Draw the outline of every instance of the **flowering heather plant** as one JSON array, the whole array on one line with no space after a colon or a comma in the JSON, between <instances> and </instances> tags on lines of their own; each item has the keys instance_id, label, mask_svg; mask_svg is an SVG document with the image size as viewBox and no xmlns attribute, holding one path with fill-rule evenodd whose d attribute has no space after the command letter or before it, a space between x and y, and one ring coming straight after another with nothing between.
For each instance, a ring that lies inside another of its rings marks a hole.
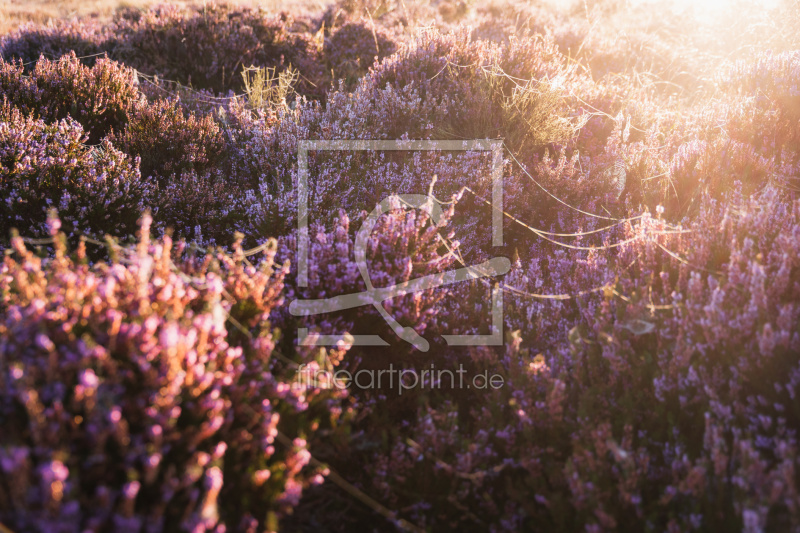
<instances>
[{"instance_id":1,"label":"flowering heather plant","mask_svg":"<svg viewBox=\"0 0 800 533\"><path fill-rule=\"evenodd\" d=\"M301 102L294 108L260 119L242 113L232 129L241 142L231 143L239 183L250 183L255 201L246 203L247 217L252 225L246 233L286 233L295 223L298 139L473 139L508 134L508 143L530 160L547 145L568 141L575 125L556 89L546 79L572 75L571 69L564 67L556 51L543 41L530 39L503 47L471 41L467 32L445 34L431 30L373 68L352 93L343 87L330 93L324 106L314 102ZM312 216L327 217L341 206L352 217L393 193L426 191L435 175L438 179L437 194L449 197L467 183L485 198L490 196L491 159L485 153L425 154L346 152L310 152ZM480 227L473 213L464 213L465 226ZM539 76L541 81L517 82L522 75ZM511 195L522 195L525 189L521 182ZM522 61L526 49L531 58ZM518 175L510 180L523 181ZM518 203L528 205L521 197Z\"/></svg>"},{"instance_id":2,"label":"flowering heather plant","mask_svg":"<svg viewBox=\"0 0 800 533\"><path fill-rule=\"evenodd\" d=\"M389 60L382 63L366 81L373 91L381 91L388 85L397 90L413 90L425 108L431 107L431 113L420 114L419 118L430 124L433 131L426 131L425 124L418 124L415 130L403 132L415 138L423 132L424 137L434 134L437 138L509 138L508 143L518 150L540 149L547 143L565 141L572 130L560 120L558 98L548 90L547 80L570 75L556 50L547 42L532 38L517 40L502 46L472 40L467 30L445 34L433 30L423 33L420 37L405 46ZM524 143L530 139L530 147Z\"/></svg>"},{"instance_id":3,"label":"flowering heather plant","mask_svg":"<svg viewBox=\"0 0 800 533\"><path fill-rule=\"evenodd\" d=\"M18 530L173 531L276 530L278 517L296 505L305 486L321 482L320 468L310 464L309 442L315 431L333 427L340 411L336 394L290 385L291 370L277 360L267 315L280 303L284 269L272 263L275 248L269 249L259 268L249 266L239 243L231 255L194 256L167 237L152 242L149 237L150 217L145 215L137 247L114 249L118 259L89 266L83 243L72 257L67 256L58 218L48 220L56 254L48 261L37 258L18 236L12 240L16 256L7 256L0 271L2 399L0 418L5 429L0 450L0 521Z\"/></svg>"},{"instance_id":4,"label":"flowering heather plant","mask_svg":"<svg viewBox=\"0 0 800 533\"><path fill-rule=\"evenodd\" d=\"M771 157L779 165L784 159L795 164L800 160L800 151L797 147L800 140L800 128L798 124L800 117L800 54L796 51L779 54L768 53L759 55L753 62L738 62L720 77L723 89L740 101L740 105L731 110L729 120L732 131L731 135L748 141L758 146L766 156Z\"/></svg>"},{"instance_id":5,"label":"flowering heather plant","mask_svg":"<svg viewBox=\"0 0 800 533\"><path fill-rule=\"evenodd\" d=\"M95 144L113 130L122 128L141 97L136 87L136 77L134 72L106 58L100 58L92 68L81 64L72 52L58 60L40 59L28 77L19 63L8 63L0 58L0 90L10 103L25 113L49 122L71 117L83 126L91 143Z\"/></svg>"},{"instance_id":6,"label":"flowering heather plant","mask_svg":"<svg viewBox=\"0 0 800 533\"><path fill-rule=\"evenodd\" d=\"M173 174L164 186L159 189L160 197L152 204L158 206L158 226L174 229L174 234L202 246L218 245L227 246L232 235L245 225L245 214L241 204L241 189L228 181L225 174L221 172L199 174L193 171L187 171L180 174Z\"/></svg>"},{"instance_id":7,"label":"flowering heather plant","mask_svg":"<svg viewBox=\"0 0 800 533\"><path fill-rule=\"evenodd\" d=\"M364 436L360 446L379 446L368 466L374 479L363 481L394 509L405 509L409 519L421 527L466 531L553 530L740 530L744 528L791 530L799 525L795 432L800 422L793 407L800 350L800 262L800 202L784 202L774 189L748 199L726 197L735 212L706 196L689 233L676 232L662 220L646 217L622 230L620 237L634 240L613 252L561 253L539 245L533 259L520 264L504 281L512 305L506 308L506 325L512 331L503 351L482 346L465 352L434 352L427 360L465 364L475 373L487 369L504 377L503 388L478 390L445 387L425 393L416 414L394 429L394 438ZM525 298L530 293L570 294L605 285L605 289L576 299L573 304ZM435 319L451 323L475 322L469 305L440 309ZM387 422L381 415L392 405L391 399L383 401L364 427ZM710 226L718 228L720 236L703 230Z\"/></svg>"},{"instance_id":8,"label":"flowering heather plant","mask_svg":"<svg viewBox=\"0 0 800 533\"><path fill-rule=\"evenodd\" d=\"M190 171L201 173L213 167L222 157L223 141L219 128L211 116L196 117L193 113L186 115L176 100L160 100L152 103L142 102L131 115L122 132L112 134L109 139L116 147L133 157L139 157L141 173L146 176L157 176L163 184L171 176Z\"/></svg>"},{"instance_id":9,"label":"flowering heather plant","mask_svg":"<svg viewBox=\"0 0 800 533\"><path fill-rule=\"evenodd\" d=\"M366 244L366 253L370 282L376 287L398 285L426 275L437 274L454 263L458 242L450 244L452 251L443 252L442 236L452 237L452 233L444 233L453 215L453 206L443 210L439 222L435 224L426 212L404 209L400 201L395 201L388 212L379 218ZM311 240L308 262L308 287L300 287L293 283L297 276L294 268L287 283L287 299L311 299L361 292L367 288L358 267L354 251L356 230L365 219L364 212L352 222L343 209L329 230L318 222L309 229ZM333 334L385 331L391 336L395 334L383 324L382 318L371 308L322 315L322 319L306 318L293 318L283 312L278 323L283 330L296 331L297 327L308 327L312 333ZM384 302L384 308L401 323L414 328L423 335L427 324L436 312L435 307L447 294L446 290L433 289L394 298ZM295 233L279 240L278 256L288 258L296 257L297 238ZM359 353L356 351L347 358L352 362L360 361ZM378 358L388 360L397 356L396 352L389 358Z\"/></svg>"},{"instance_id":10,"label":"flowering heather plant","mask_svg":"<svg viewBox=\"0 0 800 533\"><path fill-rule=\"evenodd\" d=\"M294 21L286 15L274 16L259 10L223 4L211 3L200 7L183 8L167 5L131 14L124 12L117 15L112 23L106 25L84 23L80 21L53 23L43 29L33 26L22 27L4 38L0 44L0 52L6 60L21 59L25 64L35 62L42 55L49 59L56 59L72 51L87 64L94 64L97 55L103 53L143 72L216 93L242 89L241 71L244 66L277 67L282 69L291 65L305 76L297 86L303 94L317 98L324 96L326 75L314 37L306 32L293 30Z\"/></svg>"},{"instance_id":11,"label":"flowering heather plant","mask_svg":"<svg viewBox=\"0 0 800 533\"><path fill-rule=\"evenodd\" d=\"M82 127L70 118L50 123L24 115L18 109L9 107L6 102L0 109L0 183L3 199L0 205L0 232L5 243L11 228L17 228L27 236L42 237L47 235L45 224L48 210L56 208L60 211L65 230L71 238L86 234L102 237L106 233L122 237L134 234L140 213L155 199L156 186L150 179L142 178L134 162L106 141L95 147L86 147L86 136Z\"/></svg>"},{"instance_id":12,"label":"flowering heather plant","mask_svg":"<svg viewBox=\"0 0 800 533\"><path fill-rule=\"evenodd\" d=\"M711 144L700 141L687 143L681 146L673 160L670 172L674 186L678 191L690 193L677 198L675 202L668 202L667 207L679 213L685 213L690 209L697 209L699 200L705 193L719 197L731 188L731 177L735 176L741 183L746 193L753 193L768 183L772 165L755 151L752 145L721 139Z\"/></svg>"}]
</instances>

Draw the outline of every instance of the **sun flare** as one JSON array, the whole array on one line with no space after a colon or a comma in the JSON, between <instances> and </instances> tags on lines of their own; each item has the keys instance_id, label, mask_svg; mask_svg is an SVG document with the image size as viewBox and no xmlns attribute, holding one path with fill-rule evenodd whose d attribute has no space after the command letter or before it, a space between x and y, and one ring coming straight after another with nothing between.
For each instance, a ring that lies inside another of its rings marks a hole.
<instances>
[{"instance_id":1,"label":"sun flare","mask_svg":"<svg viewBox=\"0 0 800 533\"><path fill-rule=\"evenodd\" d=\"M700 21L712 23L721 18L735 14L739 7L745 5L750 8L759 8L765 10L772 10L779 6L783 0L629 0L632 6L655 6L668 7L674 12L691 14Z\"/></svg>"}]
</instances>

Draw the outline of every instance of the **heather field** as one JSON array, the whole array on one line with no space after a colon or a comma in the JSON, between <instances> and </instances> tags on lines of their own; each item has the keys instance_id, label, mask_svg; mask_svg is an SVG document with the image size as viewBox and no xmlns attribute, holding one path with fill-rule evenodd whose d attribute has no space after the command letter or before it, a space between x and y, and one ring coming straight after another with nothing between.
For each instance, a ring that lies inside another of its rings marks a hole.
<instances>
[{"instance_id":1,"label":"heather field","mask_svg":"<svg viewBox=\"0 0 800 533\"><path fill-rule=\"evenodd\" d=\"M607 0L519 2L512 0L346 0L254 3L12 2L0 8L0 532L588 532L800 532L800 5L797 0Z\"/></svg>"}]
</instances>

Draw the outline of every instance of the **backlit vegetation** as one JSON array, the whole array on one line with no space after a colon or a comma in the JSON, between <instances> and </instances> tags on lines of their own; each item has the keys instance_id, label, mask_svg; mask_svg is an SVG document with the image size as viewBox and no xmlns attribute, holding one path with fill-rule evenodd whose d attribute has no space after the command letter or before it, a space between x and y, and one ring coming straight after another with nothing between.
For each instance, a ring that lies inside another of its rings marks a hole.
<instances>
[{"instance_id":1,"label":"backlit vegetation","mask_svg":"<svg viewBox=\"0 0 800 533\"><path fill-rule=\"evenodd\" d=\"M670 3L597 0L567 7L498 1L345 0L290 12L235 4L136 6L92 18L38 20L6 32L0 41L0 465L0 523L14 531L747 531L797 531L800 527L800 43L800 5L788 0L767 7L731 0L728 10L675 10ZM427 353L399 340L371 305L316 317L293 317L288 303L367 290L354 255L356 232L375 205L391 194L430 192L442 206L442 221L398 203L378 220L366 249L371 283L381 288L503 255L512 260L511 271L496 280L476 280L397 297L385 303L386 312L430 341ZM298 143L303 140L449 140L494 139L503 142L504 246L491 247L491 152L309 151L309 285L297 284ZM466 375L497 374L504 380L498 389L440 386L336 389L297 379L301 369L383 370L397 368L466 370ZM486 333L494 282L504 297L503 346L448 347L442 335ZM351 346L347 335L329 350L298 345L298 328L317 334L380 334L391 347Z\"/></svg>"}]
</instances>

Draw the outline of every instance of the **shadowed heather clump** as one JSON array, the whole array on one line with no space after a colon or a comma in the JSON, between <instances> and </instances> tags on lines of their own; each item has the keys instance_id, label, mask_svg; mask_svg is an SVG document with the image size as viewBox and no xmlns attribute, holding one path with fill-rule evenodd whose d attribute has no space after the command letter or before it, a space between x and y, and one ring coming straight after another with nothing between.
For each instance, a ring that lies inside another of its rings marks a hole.
<instances>
[{"instance_id":1,"label":"shadowed heather clump","mask_svg":"<svg viewBox=\"0 0 800 533\"><path fill-rule=\"evenodd\" d=\"M300 83L300 91L318 96L324 93L325 87L313 85L322 73L317 51L309 35L290 31L291 21L285 17L268 15L261 11L224 5L210 4L200 9L183 10L175 7L164 7L144 12L138 19L118 21L113 29L115 42L111 43L114 57L149 74L154 74L198 88L221 92L242 89L241 69L250 65L285 68L291 65L306 77Z\"/></svg>"},{"instance_id":2,"label":"shadowed heather clump","mask_svg":"<svg viewBox=\"0 0 800 533\"><path fill-rule=\"evenodd\" d=\"M223 154L223 140L218 126L211 116L196 117L192 112L187 116L176 101L162 100L151 103L144 103L136 108L122 131L111 136L110 141L124 152L139 158L141 173L148 176L157 176L163 184L172 176L188 171L203 173L219 162Z\"/></svg>"},{"instance_id":3,"label":"shadowed heather clump","mask_svg":"<svg viewBox=\"0 0 800 533\"><path fill-rule=\"evenodd\" d=\"M326 60L326 68L332 72L333 79L343 79L347 87L354 87L376 60L380 60L393 54L397 48L397 43L384 29L371 24L367 21L347 21L332 31L330 36L325 41L323 50Z\"/></svg>"},{"instance_id":4,"label":"shadowed heather clump","mask_svg":"<svg viewBox=\"0 0 800 533\"><path fill-rule=\"evenodd\" d=\"M26 26L2 39L2 56L8 60L17 58L26 63L36 62L41 54L54 60L73 50L87 64L94 64L97 55L103 53L149 75L155 75L200 89L206 89L216 93L242 90L241 69L250 66L286 68L291 65L304 75L298 86L302 93L314 97L322 97L326 91L325 74L320 55L321 51L310 34L292 31L293 21L285 15L278 16L244 7L213 3L200 7L183 8L167 5L118 17L109 25L71 22L55 23L44 29Z\"/></svg>"},{"instance_id":5,"label":"shadowed heather clump","mask_svg":"<svg viewBox=\"0 0 800 533\"><path fill-rule=\"evenodd\" d=\"M57 59L72 51L86 64L91 65L95 62L105 49L104 44L110 37L105 27L92 20L74 20L64 21L54 20L45 25L28 24L0 38L0 54L7 61L14 59L21 61L30 70L42 56L48 59Z\"/></svg>"}]
</instances>

